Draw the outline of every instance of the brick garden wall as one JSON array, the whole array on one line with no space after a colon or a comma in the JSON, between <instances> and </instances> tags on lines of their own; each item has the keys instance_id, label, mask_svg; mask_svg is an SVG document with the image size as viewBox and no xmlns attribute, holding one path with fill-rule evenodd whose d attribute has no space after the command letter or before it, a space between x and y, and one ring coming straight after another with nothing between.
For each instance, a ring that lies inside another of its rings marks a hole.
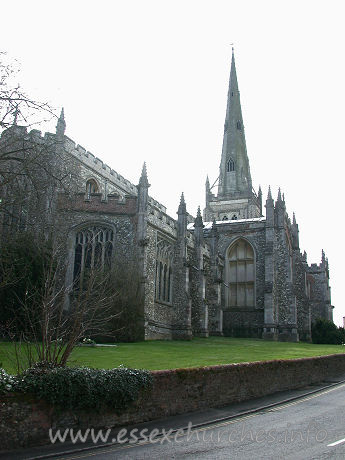
<instances>
[{"instance_id":1,"label":"brick garden wall","mask_svg":"<svg viewBox=\"0 0 345 460\"><path fill-rule=\"evenodd\" d=\"M0 445L2 450L40 444L49 443L48 428L108 428L164 418L174 415L215 407L219 407L285 390L294 389L313 383L319 383L331 377L345 374L345 354L283 361L272 361L234 364L197 368L156 371L152 372L154 379L153 387L145 392L126 412L119 414L109 412L91 413L79 411L59 412L50 407L42 401L33 401L26 395L12 395L0 397Z\"/></svg>"}]
</instances>

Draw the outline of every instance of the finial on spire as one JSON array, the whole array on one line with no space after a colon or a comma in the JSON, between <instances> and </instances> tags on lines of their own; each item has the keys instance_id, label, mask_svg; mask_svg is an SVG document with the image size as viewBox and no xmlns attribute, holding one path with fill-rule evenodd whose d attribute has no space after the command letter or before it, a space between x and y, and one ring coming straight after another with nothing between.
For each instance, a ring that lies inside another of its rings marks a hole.
<instances>
[{"instance_id":1,"label":"finial on spire","mask_svg":"<svg viewBox=\"0 0 345 460\"><path fill-rule=\"evenodd\" d=\"M195 219L195 227L204 227L203 222L203 220L201 214L200 206L198 206L197 215Z\"/></svg>"},{"instance_id":2,"label":"finial on spire","mask_svg":"<svg viewBox=\"0 0 345 460\"><path fill-rule=\"evenodd\" d=\"M184 193L182 192L180 200L180 202L178 210L178 214L186 213L186 205L184 197Z\"/></svg>"},{"instance_id":3,"label":"finial on spire","mask_svg":"<svg viewBox=\"0 0 345 460\"><path fill-rule=\"evenodd\" d=\"M281 190L279 186L278 193L277 201L282 201Z\"/></svg>"},{"instance_id":4,"label":"finial on spire","mask_svg":"<svg viewBox=\"0 0 345 460\"><path fill-rule=\"evenodd\" d=\"M16 107L14 112L13 113L13 121L12 125L15 126L17 125L17 122L19 113L18 104L16 104Z\"/></svg>"},{"instance_id":5,"label":"finial on spire","mask_svg":"<svg viewBox=\"0 0 345 460\"><path fill-rule=\"evenodd\" d=\"M207 174L206 183L206 187L209 188L210 186L209 178Z\"/></svg>"},{"instance_id":6,"label":"finial on spire","mask_svg":"<svg viewBox=\"0 0 345 460\"><path fill-rule=\"evenodd\" d=\"M59 119L58 118L56 129L56 134L60 136L64 136L66 128L66 124L64 116L64 108L62 107Z\"/></svg>"},{"instance_id":7,"label":"finial on spire","mask_svg":"<svg viewBox=\"0 0 345 460\"><path fill-rule=\"evenodd\" d=\"M144 162L142 169L141 176L139 181L139 185L149 187L150 185L148 181L147 173L146 162Z\"/></svg>"},{"instance_id":8,"label":"finial on spire","mask_svg":"<svg viewBox=\"0 0 345 460\"><path fill-rule=\"evenodd\" d=\"M324 263L326 258L325 257L325 253L323 249L322 250L322 263Z\"/></svg>"},{"instance_id":9,"label":"finial on spire","mask_svg":"<svg viewBox=\"0 0 345 460\"><path fill-rule=\"evenodd\" d=\"M270 185L269 186L268 191L267 200L272 200L272 195Z\"/></svg>"},{"instance_id":10,"label":"finial on spire","mask_svg":"<svg viewBox=\"0 0 345 460\"><path fill-rule=\"evenodd\" d=\"M294 211L293 214L293 225L296 225L296 219Z\"/></svg>"}]
</instances>

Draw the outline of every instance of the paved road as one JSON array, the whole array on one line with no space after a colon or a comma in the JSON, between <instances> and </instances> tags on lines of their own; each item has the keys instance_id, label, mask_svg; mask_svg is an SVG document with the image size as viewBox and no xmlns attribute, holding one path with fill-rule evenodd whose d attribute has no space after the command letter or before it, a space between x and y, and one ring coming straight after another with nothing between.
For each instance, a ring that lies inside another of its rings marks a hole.
<instances>
[{"instance_id":1,"label":"paved road","mask_svg":"<svg viewBox=\"0 0 345 460\"><path fill-rule=\"evenodd\" d=\"M99 460L110 459L199 459L251 459L282 459L286 460L309 459L345 459L345 384L343 384L309 396L246 416L239 416L231 420L197 429L190 427L188 432L167 435L159 438L152 432L145 432L146 437L151 434L153 442L146 441L139 443L116 445L54 458ZM127 433L123 432L121 440L127 438L133 441L137 433Z\"/></svg>"}]
</instances>

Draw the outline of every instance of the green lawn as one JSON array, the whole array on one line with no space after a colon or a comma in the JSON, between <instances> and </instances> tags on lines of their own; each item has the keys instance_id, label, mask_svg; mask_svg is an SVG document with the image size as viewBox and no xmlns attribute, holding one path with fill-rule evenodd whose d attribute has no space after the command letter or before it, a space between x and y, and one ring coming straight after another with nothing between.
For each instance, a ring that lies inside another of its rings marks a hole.
<instances>
[{"instance_id":1,"label":"green lawn","mask_svg":"<svg viewBox=\"0 0 345 460\"><path fill-rule=\"evenodd\" d=\"M306 343L289 343L265 341L258 339L246 339L222 337L213 337L206 339L196 338L191 341L152 341L133 343L121 343L114 347L78 347L73 351L70 361L70 365L81 365L99 368L111 368L122 364L127 367L142 368L150 370L202 366L276 359L287 359L316 356L345 352L345 346L327 345L317 345ZM8 343L0 343L0 362L5 369L10 372L16 372L14 362L10 355L13 350L13 345Z\"/></svg>"}]
</instances>

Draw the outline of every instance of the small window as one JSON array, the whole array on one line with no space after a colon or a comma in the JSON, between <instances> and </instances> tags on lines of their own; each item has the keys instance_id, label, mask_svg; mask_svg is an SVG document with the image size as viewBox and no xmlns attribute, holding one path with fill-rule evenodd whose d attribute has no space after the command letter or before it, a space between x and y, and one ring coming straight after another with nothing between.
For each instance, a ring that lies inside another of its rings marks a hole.
<instances>
[{"instance_id":1,"label":"small window","mask_svg":"<svg viewBox=\"0 0 345 460\"><path fill-rule=\"evenodd\" d=\"M233 220L237 220L237 215L234 214L231 219Z\"/></svg>"},{"instance_id":2,"label":"small window","mask_svg":"<svg viewBox=\"0 0 345 460\"><path fill-rule=\"evenodd\" d=\"M96 193L99 191L98 186L95 180L93 179L91 179L87 181L86 186L86 190L87 198L90 198L91 194Z\"/></svg>"},{"instance_id":3,"label":"small window","mask_svg":"<svg viewBox=\"0 0 345 460\"><path fill-rule=\"evenodd\" d=\"M237 121L237 129L240 130L242 129L242 126L240 121Z\"/></svg>"},{"instance_id":4,"label":"small window","mask_svg":"<svg viewBox=\"0 0 345 460\"><path fill-rule=\"evenodd\" d=\"M224 215L222 219L223 221L228 220L228 218L225 214L225 217Z\"/></svg>"},{"instance_id":5,"label":"small window","mask_svg":"<svg viewBox=\"0 0 345 460\"><path fill-rule=\"evenodd\" d=\"M235 166L234 161L231 157L228 161L227 166L227 172L231 172L235 170Z\"/></svg>"}]
</instances>

